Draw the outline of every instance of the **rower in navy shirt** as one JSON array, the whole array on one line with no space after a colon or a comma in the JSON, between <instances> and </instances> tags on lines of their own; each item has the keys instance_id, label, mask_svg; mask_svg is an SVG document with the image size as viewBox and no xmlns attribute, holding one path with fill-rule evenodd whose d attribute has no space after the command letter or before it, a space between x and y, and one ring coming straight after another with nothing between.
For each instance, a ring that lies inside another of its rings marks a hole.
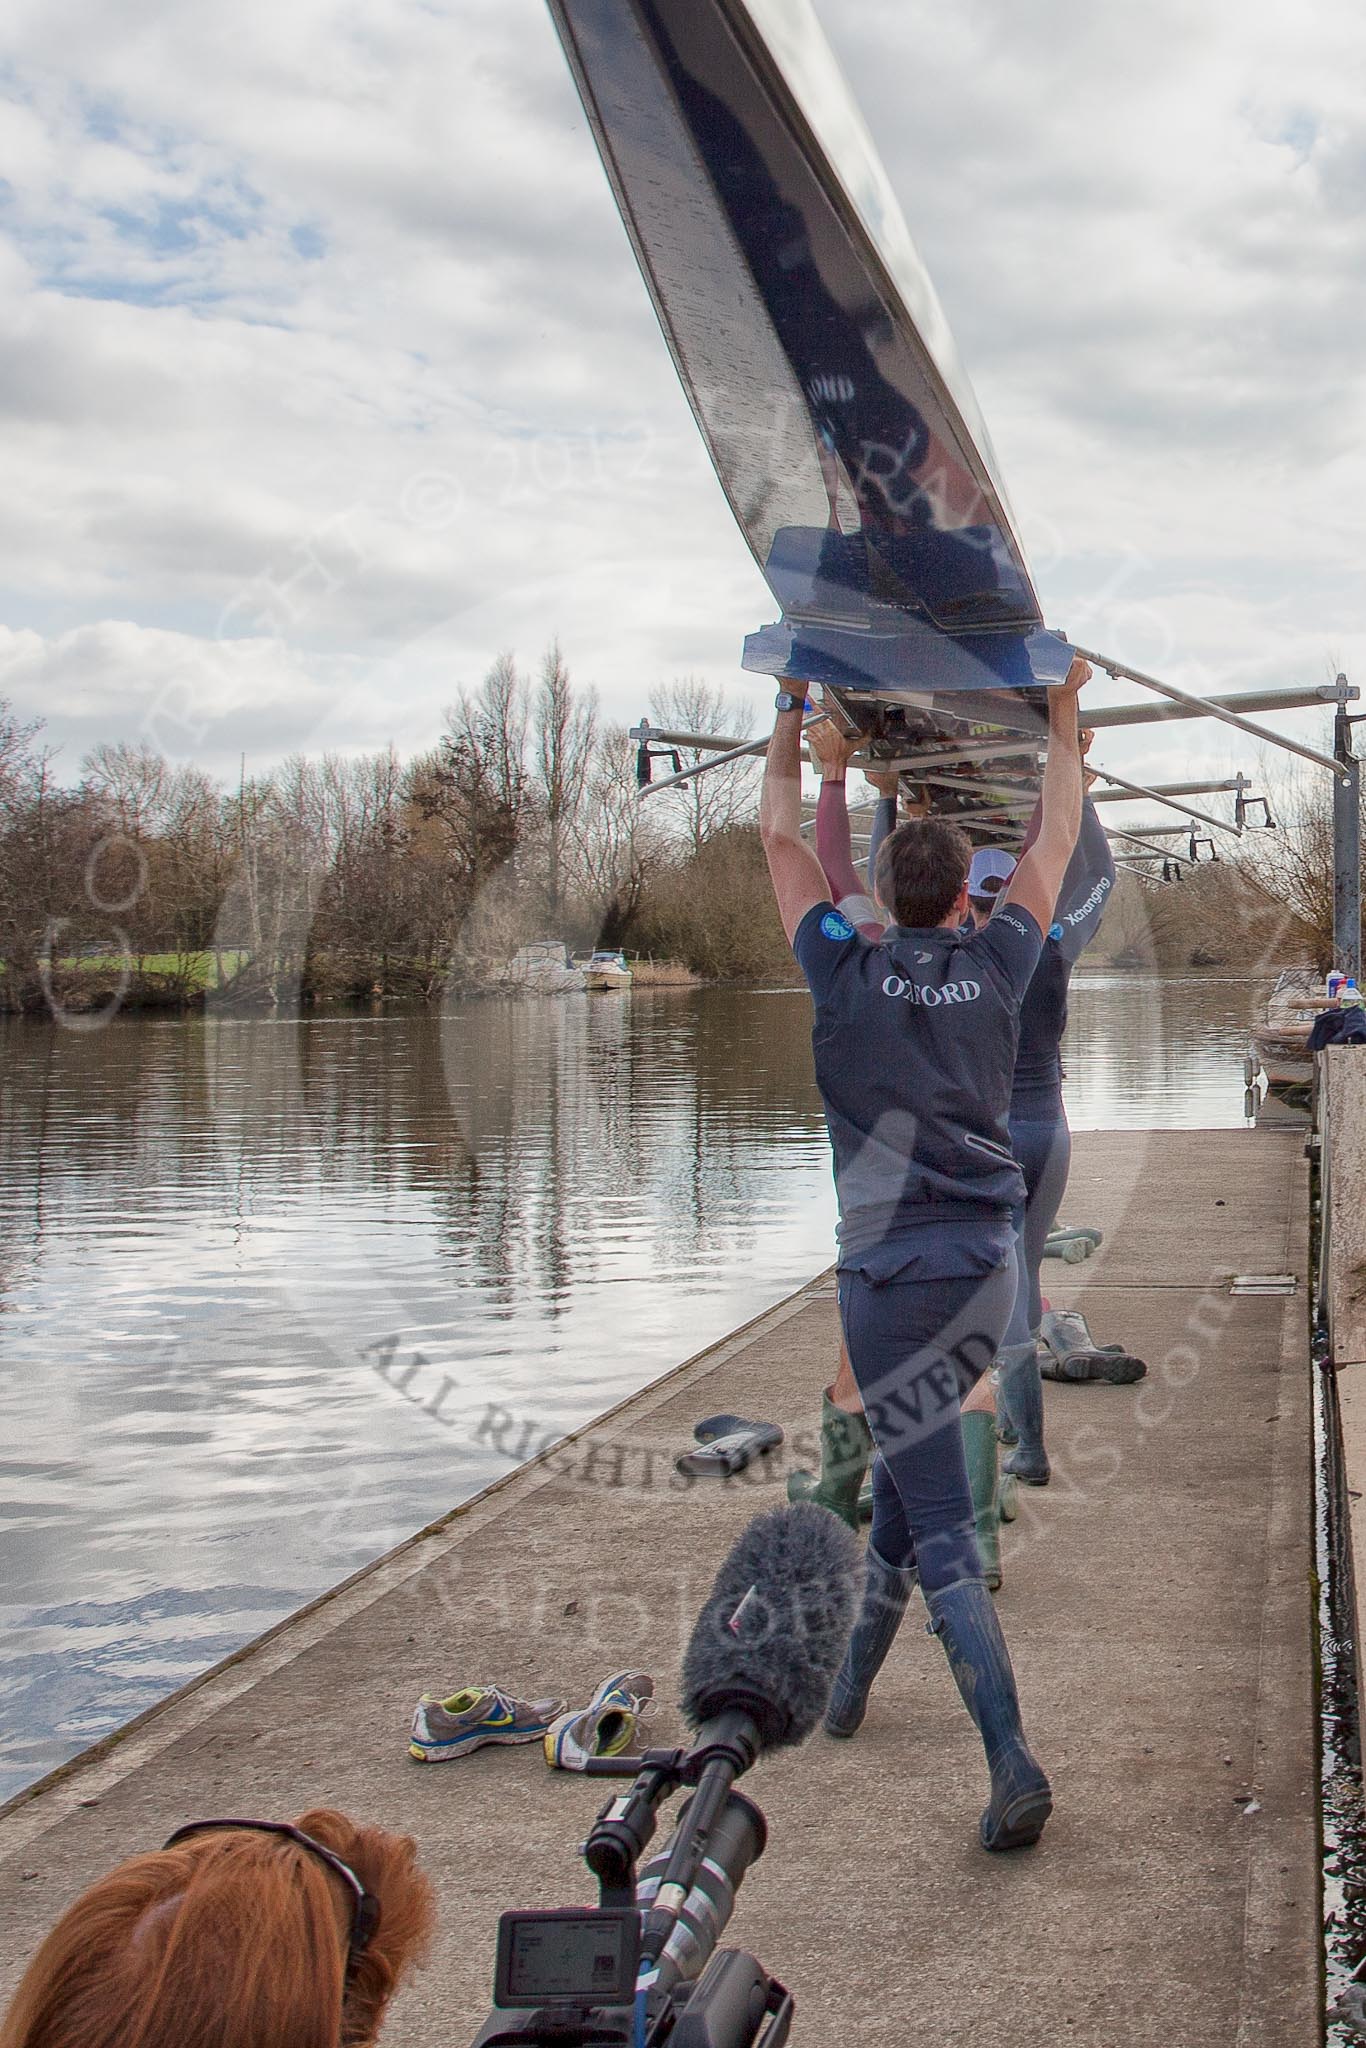
<instances>
[{"instance_id":1,"label":"rower in navy shirt","mask_svg":"<svg viewBox=\"0 0 1366 2048\"><path fill-rule=\"evenodd\" d=\"M833 1146L840 1213L839 1301L845 1340L878 1452L864 1602L826 1715L829 1732L852 1736L918 1577L959 1689L985 1743L992 1793L979 1830L985 1847L1002 1850L1037 1840L1052 1807L1047 1779L1025 1745L1009 1656L981 1573L959 1423L959 1401L993 1360L1015 1296L1012 1214L1025 1192L1006 1129L1022 994L1030 981L1076 837L1082 796L1076 697L1090 670L1075 660L1066 684L1050 693L1050 740L1039 838L1021 861L991 929L961 935L971 846L959 829L935 819L900 826L880 848L875 891L895 920L880 942L867 941L830 901L820 863L800 834L801 695L782 693L764 784L761 827L779 910L816 1002L812 1045Z\"/></svg>"},{"instance_id":2,"label":"rower in navy shirt","mask_svg":"<svg viewBox=\"0 0 1366 2048\"><path fill-rule=\"evenodd\" d=\"M1039 958L1043 937L1032 914L1020 904L1007 904L988 926L968 936L942 927L909 931L892 924L877 943L862 936L842 913L823 901L806 912L791 941L816 1003L812 1049L832 1143L839 1210L840 1268L886 1280L903 1262L928 1278L997 1266L997 1246L1009 1244L1011 1212L1024 1196L1023 1176L1011 1152L1007 1122L1019 1006ZM952 826L927 824L950 847Z\"/></svg>"}]
</instances>

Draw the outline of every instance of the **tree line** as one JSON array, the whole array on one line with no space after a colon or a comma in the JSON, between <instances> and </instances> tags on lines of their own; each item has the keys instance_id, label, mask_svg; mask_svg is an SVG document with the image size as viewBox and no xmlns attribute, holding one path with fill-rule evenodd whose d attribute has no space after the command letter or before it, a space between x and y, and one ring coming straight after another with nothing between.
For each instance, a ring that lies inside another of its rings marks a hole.
<instances>
[{"instance_id":1,"label":"tree line","mask_svg":"<svg viewBox=\"0 0 1366 2048\"><path fill-rule=\"evenodd\" d=\"M558 644L551 644L530 676L504 653L476 687L458 690L433 746L404 762L396 753L297 755L228 789L200 770L128 741L97 746L65 782L39 723L23 724L0 698L0 1009L87 1013L138 1003L191 1003L215 985L239 1001L384 997L432 1000L445 990L496 986L516 948L531 939L556 937L578 951L601 945L679 963L703 979L793 978L793 965L774 911L755 822L760 764L751 758L639 801L635 741L601 716L594 691L576 686ZM1332 951L1331 793L1298 777L1276 791L1282 830L1242 841L1235 860L1188 873L1185 887L1155 890L1123 876L1094 957L1131 965L1223 965ZM751 708L692 677L654 691L650 715L665 730L751 736ZM683 748L685 766L706 757Z\"/></svg>"},{"instance_id":2,"label":"tree line","mask_svg":"<svg viewBox=\"0 0 1366 2048\"><path fill-rule=\"evenodd\" d=\"M23 724L0 698L0 1008L93 1010L114 1000L184 1002L219 982L239 998L433 997L445 989L494 985L519 944L551 936L577 950L603 946L676 959L702 977L765 975L788 957L770 904L755 823L759 763L744 761L639 802L635 745L625 729L602 719L594 690L575 686L558 643L550 645L532 676L501 654L478 686L458 691L434 745L405 762L396 753L293 755L267 774L242 775L234 789L135 742L98 745L65 782L40 723ZM651 717L666 729L750 734L749 710L698 680L686 677L652 693Z\"/></svg>"}]
</instances>

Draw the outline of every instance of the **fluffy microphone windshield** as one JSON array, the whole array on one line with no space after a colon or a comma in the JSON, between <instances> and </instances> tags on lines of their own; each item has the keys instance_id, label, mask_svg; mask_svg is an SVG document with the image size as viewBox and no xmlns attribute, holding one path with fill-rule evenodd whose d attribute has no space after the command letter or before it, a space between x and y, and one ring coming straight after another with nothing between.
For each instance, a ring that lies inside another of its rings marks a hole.
<instances>
[{"instance_id":1,"label":"fluffy microphone windshield","mask_svg":"<svg viewBox=\"0 0 1366 2048\"><path fill-rule=\"evenodd\" d=\"M720 1569L710 1595L697 1620L683 1665L683 1711L694 1728L729 1709L743 1709L757 1722L762 1751L803 1742L822 1715L852 1627L862 1555L853 1535L837 1517L816 1505L782 1507L757 1516L747 1525Z\"/></svg>"}]
</instances>

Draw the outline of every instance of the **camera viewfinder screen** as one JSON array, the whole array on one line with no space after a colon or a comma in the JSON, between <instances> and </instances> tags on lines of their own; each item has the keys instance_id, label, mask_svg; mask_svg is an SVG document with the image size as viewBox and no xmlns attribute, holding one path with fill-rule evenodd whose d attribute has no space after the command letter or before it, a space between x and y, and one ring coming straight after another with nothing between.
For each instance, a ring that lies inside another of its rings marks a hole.
<instances>
[{"instance_id":1,"label":"camera viewfinder screen","mask_svg":"<svg viewBox=\"0 0 1366 2048\"><path fill-rule=\"evenodd\" d=\"M627 1999L634 1991L635 1956L630 1917L587 1912L582 1915L510 1916L512 1922L506 1949L506 1992L517 2002L576 1998L585 2001Z\"/></svg>"}]
</instances>

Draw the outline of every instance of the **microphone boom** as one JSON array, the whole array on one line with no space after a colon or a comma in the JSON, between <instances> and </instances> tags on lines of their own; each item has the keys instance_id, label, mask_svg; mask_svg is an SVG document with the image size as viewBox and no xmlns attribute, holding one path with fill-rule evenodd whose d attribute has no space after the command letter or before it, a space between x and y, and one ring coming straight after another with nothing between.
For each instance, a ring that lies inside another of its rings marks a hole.
<instances>
[{"instance_id":1,"label":"microphone boom","mask_svg":"<svg viewBox=\"0 0 1366 2048\"><path fill-rule=\"evenodd\" d=\"M769 1510L750 1521L719 1569L712 1591L696 1622L683 1663L683 1711L694 1729L727 1712L746 1712L755 1723L760 1753L802 1742L811 1734L825 1709L854 1618L861 1553L854 1536L836 1516L811 1503Z\"/></svg>"}]
</instances>

